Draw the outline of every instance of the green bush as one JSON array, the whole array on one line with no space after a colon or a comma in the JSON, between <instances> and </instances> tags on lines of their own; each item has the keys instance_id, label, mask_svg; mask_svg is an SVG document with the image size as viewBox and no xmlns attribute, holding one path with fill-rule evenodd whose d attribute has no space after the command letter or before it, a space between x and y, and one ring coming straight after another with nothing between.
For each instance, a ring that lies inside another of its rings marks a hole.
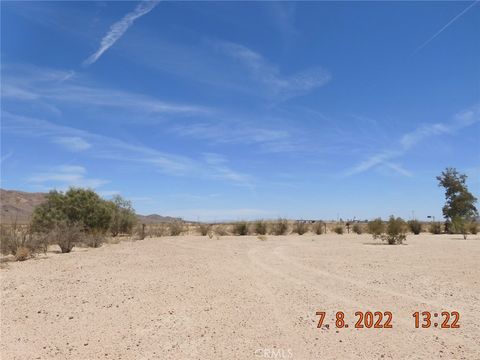
<instances>
[{"instance_id":1,"label":"green bush","mask_svg":"<svg viewBox=\"0 0 480 360\"><path fill-rule=\"evenodd\" d=\"M355 223L352 228L352 231L357 234L359 235L363 233L363 230L361 225L357 223Z\"/></svg>"},{"instance_id":2,"label":"green bush","mask_svg":"<svg viewBox=\"0 0 480 360\"><path fill-rule=\"evenodd\" d=\"M468 225L466 221L463 217L458 216L452 219L452 229L454 233L458 234L462 234L465 240L467 238L468 230Z\"/></svg>"},{"instance_id":3,"label":"green bush","mask_svg":"<svg viewBox=\"0 0 480 360\"><path fill-rule=\"evenodd\" d=\"M433 234L441 234L442 232L441 223L437 222L432 222L429 227L429 232Z\"/></svg>"},{"instance_id":4,"label":"green bush","mask_svg":"<svg viewBox=\"0 0 480 360\"><path fill-rule=\"evenodd\" d=\"M263 221L256 221L254 225L254 229L256 234L259 235L263 235L267 234L267 224Z\"/></svg>"},{"instance_id":5,"label":"green bush","mask_svg":"<svg viewBox=\"0 0 480 360\"><path fill-rule=\"evenodd\" d=\"M54 229L58 223L63 223L69 225L82 227L84 231L105 233L110 227L112 217L111 206L108 202L100 198L92 189L70 188L67 192L63 193L55 191L51 191L47 196L45 202L35 208L32 217L32 229L37 232L47 232Z\"/></svg>"},{"instance_id":6,"label":"green bush","mask_svg":"<svg viewBox=\"0 0 480 360\"><path fill-rule=\"evenodd\" d=\"M131 234L137 220L135 213L130 201L124 199L120 196L116 195L109 203L111 214L110 231L113 237L114 237L121 233L126 234Z\"/></svg>"},{"instance_id":7,"label":"green bush","mask_svg":"<svg viewBox=\"0 0 480 360\"><path fill-rule=\"evenodd\" d=\"M421 223L417 220L411 220L409 221L408 222L408 226L411 232L416 235L420 234L422 227Z\"/></svg>"},{"instance_id":8,"label":"green bush","mask_svg":"<svg viewBox=\"0 0 480 360\"><path fill-rule=\"evenodd\" d=\"M381 235L385 230L385 225L382 219L378 218L368 222L367 226L368 232L372 235L374 239L380 237Z\"/></svg>"},{"instance_id":9,"label":"green bush","mask_svg":"<svg viewBox=\"0 0 480 360\"><path fill-rule=\"evenodd\" d=\"M316 221L312 226L312 232L316 234L316 235L320 235L324 233L325 231L325 223L324 223L320 221Z\"/></svg>"},{"instance_id":10,"label":"green bush","mask_svg":"<svg viewBox=\"0 0 480 360\"><path fill-rule=\"evenodd\" d=\"M271 234L276 235L283 235L287 234L289 228L288 221L285 219L278 219L278 220L272 223L271 226Z\"/></svg>"},{"instance_id":11,"label":"green bush","mask_svg":"<svg viewBox=\"0 0 480 360\"><path fill-rule=\"evenodd\" d=\"M294 223L292 231L293 233L297 233L298 235L302 235L309 231L308 227L309 228L307 223L300 221L298 221Z\"/></svg>"},{"instance_id":12,"label":"green bush","mask_svg":"<svg viewBox=\"0 0 480 360\"><path fill-rule=\"evenodd\" d=\"M387 222L386 230L384 235L382 235L382 240L387 242L392 245L398 244L402 244L406 239L407 225L404 220L399 217L396 218L392 215Z\"/></svg>"},{"instance_id":13,"label":"green bush","mask_svg":"<svg viewBox=\"0 0 480 360\"><path fill-rule=\"evenodd\" d=\"M469 224L469 232L474 235L476 235L478 232L478 223L477 223L474 221Z\"/></svg>"},{"instance_id":14,"label":"green bush","mask_svg":"<svg viewBox=\"0 0 480 360\"><path fill-rule=\"evenodd\" d=\"M335 233L341 235L344 233L344 227L341 225L336 225L333 230L334 230Z\"/></svg>"},{"instance_id":15,"label":"green bush","mask_svg":"<svg viewBox=\"0 0 480 360\"><path fill-rule=\"evenodd\" d=\"M241 221L233 224L233 233L236 235L245 236L243 235L248 235L249 230L248 223L243 221Z\"/></svg>"}]
</instances>

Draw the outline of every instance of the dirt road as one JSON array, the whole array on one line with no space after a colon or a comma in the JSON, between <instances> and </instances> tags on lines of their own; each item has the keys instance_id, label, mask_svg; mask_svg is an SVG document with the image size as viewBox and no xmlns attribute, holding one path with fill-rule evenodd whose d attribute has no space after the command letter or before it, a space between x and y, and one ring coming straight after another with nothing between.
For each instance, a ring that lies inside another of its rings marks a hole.
<instances>
[{"instance_id":1,"label":"dirt road","mask_svg":"<svg viewBox=\"0 0 480 360\"><path fill-rule=\"evenodd\" d=\"M47 257L9 265L1 271L1 359L89 359L433 359L480 359L480 237L471 237L466 241L457 236L410 235L405 246L380 245L368 235L274 236L262 241L253 236L212 239L198 236L166 237L104 246L98 249L77 249L69 254L49 253ZM392 328L354 328L357 311L392 312ZM460 329L441 329L441 311L458 311ZM414 311L432 311L431 328L415 328ZM336 311L344 311L347 327L336 329ZM322 328L317 328L316 310L327 312Z\"/></svg>"}]
</instances>

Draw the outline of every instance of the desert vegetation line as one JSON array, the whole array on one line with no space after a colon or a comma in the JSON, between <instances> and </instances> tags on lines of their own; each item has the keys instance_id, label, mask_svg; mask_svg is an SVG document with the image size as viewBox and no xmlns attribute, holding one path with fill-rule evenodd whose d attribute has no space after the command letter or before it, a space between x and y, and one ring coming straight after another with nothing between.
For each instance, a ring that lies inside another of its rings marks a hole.
<instances>
[{"instance_id":1,"label":"desert vegetation line","mask_svg":"<svg viewBox=\"0 0 480 360\"><path fill-rule=\"evenodd\" d=\"M130 201L118 196L109 201L103 199L91 189L71 188L65 192L51 191L46 197L46 201L36 207L28 225L10 224L1 224L0 235L0 250L3 255L12 255L17 260L21 261L32 257L41 252L47 252L49 246L57 245L63 253L68 253L76 246L99 247L107 240L126 236L130 239L141 240L147 237L176 236L184 234L197 234L211 238L229 235L241 236L256 235L259 240L267 241L267 235L280 236L292 233L301 236L308 233L321 235L330 231L340 235L351 231L356 234L370 233L374 239L380 239L389 244L401 244L406 241L408 231L416 235L427 230L433 234L447 233L454 234L462 234L465 239L469 233L478 234L478 211L475 205L477 200L470 192L466 184L467 176L459 173L453 168L448 168L437 177L439 186L445 189L445 204L442 209L445 220L444 224L437 222L424 222L414 219L407 222L399 217L391 216L387 221L377 218L370 221L353 221L329 223L322 221L291 221L282 218L275 220L240 221L232 223L211 224L207 223L190 223L180 220L176 220L160 224L137 224L137 217Z\"/></svg>"}]
</instances>

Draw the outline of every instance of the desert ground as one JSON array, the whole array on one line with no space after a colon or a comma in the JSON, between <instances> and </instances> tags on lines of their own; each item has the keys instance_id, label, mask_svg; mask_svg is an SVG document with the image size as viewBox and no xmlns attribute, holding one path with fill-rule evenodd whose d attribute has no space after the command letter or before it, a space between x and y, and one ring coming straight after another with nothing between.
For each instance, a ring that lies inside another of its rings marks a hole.
<instances>
[{"instance_id":1,"label":"desert ground","mask_svg":"<svg viewBox=\"0 0 480 360\"><path fill-rule=\"evenodd\" d=\"M409 235L405 245L391 246L372 240L371 235L307 235L270 236L263 241L254 236L226 236L217 239L199 236L163 237L105 245L97 249L76 248L71 254L50 253L32 260L3 264L1 271L1 359L69 359L82 360L105 359L248 359L480 359L480 236L470 236L466 241L459 235ZM415 329L413 311L459 311L459 329ZM355 311L393 312L393 329L354 329ZM335 311L343 311L349 328L335 329ZM317 328L316 310L327 312L323 328Z\"/></svg>"}]
</instances>

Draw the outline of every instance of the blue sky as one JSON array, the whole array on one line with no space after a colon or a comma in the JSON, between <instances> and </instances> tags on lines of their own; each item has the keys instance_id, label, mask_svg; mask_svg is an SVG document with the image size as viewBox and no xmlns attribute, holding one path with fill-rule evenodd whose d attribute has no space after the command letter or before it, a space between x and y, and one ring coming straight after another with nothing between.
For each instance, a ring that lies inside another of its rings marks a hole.
<instances>
[{"instance_id":1,"label":"blue sky","mask_svg":"<svg viewBox=\"0 0 480 360\"><path fill-rule=\"evenodd\" d=\"M336 219L386 217L391 214L424 219L428 214L440 218L444 198L435 178L448 165L468 174L470 190L480 196L480 3L456 2L74 2L1 2L1 131L1 188L35 191L60 190L73 186L91 187L107 198L117 193L132 200L138 212L179 216L194 220L214 220L286 217Z\"/></svg>"}]
</instances>

